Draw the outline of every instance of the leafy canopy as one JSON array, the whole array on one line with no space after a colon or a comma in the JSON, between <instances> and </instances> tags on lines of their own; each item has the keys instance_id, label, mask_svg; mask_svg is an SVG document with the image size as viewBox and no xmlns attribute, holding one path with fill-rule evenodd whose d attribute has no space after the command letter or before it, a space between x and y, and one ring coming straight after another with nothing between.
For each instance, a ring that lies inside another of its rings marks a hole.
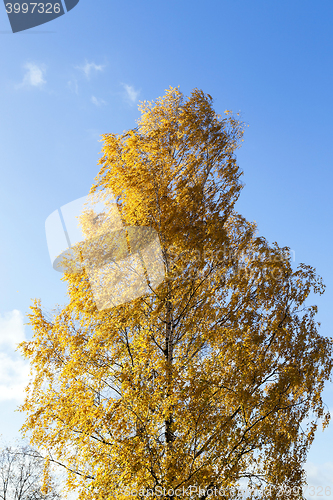
<instances>
[{"instance_id":1,"label":"leafy canopy","mask_svg":"<svg viewBox=\"0 0 333 500\"><path fill-rule=\"evenodd\" d=\"M40 301L35 301L29 318L35 332L32 340L21 344L24 355L30 360L33 374L22 410L28 414L23 431L32 433L32 442L68 469L68 489L79 487L80 499L132 498L152 489L152 497L161 498L156 488L191 488L192 498L206 497L200 488L224 488L224 498L237 498L236 488L242 478L256 484L301 487L304 482L303 464L320 417L325 427L329 420L321 396L325 381L329 379L332 367L332 340L319 335L315 320L316 306L304 306L310 292L323 293L324 286L312 267L302 264L293 271L289 250L257 236L256 227L235 211L234 206L242 188L235 152L242 139L244 125L229 112L223 117L214 112L211 97L196 88L187 99L177 88L170 88L161 99L141 104L141 117L136 128L119 135L105 133L99 174L90 192L113 191L124 228L151 227L158 233L165 275L159 286L152 286L146 273L149 292L113 307L97 308L86 268L63 274L68 286L69 303L50 318L42 309ZM274 487L264 492L267 499L278 498Z\"/></svg>"}]
</instances>

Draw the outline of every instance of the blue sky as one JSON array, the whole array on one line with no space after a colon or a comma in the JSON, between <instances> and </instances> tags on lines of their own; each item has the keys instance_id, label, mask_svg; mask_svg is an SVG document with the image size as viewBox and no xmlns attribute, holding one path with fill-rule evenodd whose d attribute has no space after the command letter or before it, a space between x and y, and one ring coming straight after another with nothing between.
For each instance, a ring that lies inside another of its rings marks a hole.
<instances>
[{"instance_id":1,"label":"blue sky","mask_svg":"<svg viewBox=\"0 0 333 500\"><path fill-rule=\"evenodd\" d=\"M47 309L65 302L65 287L50 264L44 229L45 220L56 208L87 194L98 171L97 163L101 149L100 134L110 132L119 133L134 126L139 115L138 100L153 100L164 94L166 87L179 85L182 92L188 95L195 86L213 96L217 113L229 109L239 113L247 124L242 147L237 154L245 185L236 208L246 217L257 222L260 234L268 239L290 247L295 253L295 265L304 262L315 267L327 286L325 296L313 298L318 307L322 335L331 335L333 290L332 255L332 171L333 5L330 1L216 0L140 1L80 0L78 6L59 19L25 32L12 34L4 6L0 5L0 237L0 433L8 440L16 438L24 417L14 411L22 397L22 391L27 379L27 369L19 355L15 353L15 342L31 336L30 328L22 326L32 298L39 297ZM323 433L319 430L308 459L309 485L333 485L329 478L333 476L333 424ZM323 400L333 409L333 385L327 385Z\"/></svg>"}]
</instances>

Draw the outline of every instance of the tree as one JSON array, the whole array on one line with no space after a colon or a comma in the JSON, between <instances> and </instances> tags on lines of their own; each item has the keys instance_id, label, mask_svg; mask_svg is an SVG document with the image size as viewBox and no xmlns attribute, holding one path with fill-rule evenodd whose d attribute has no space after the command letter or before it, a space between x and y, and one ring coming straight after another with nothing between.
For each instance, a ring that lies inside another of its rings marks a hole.
<instances>
[{"instance_id":1,"label":"tree","mask_svg":"<svg viewBox=\"0 0 333 500\"><path fill-rule=\"evenodd\" d=\"M131 498L148 492L155 498L189 495L193 498L205 498L216 487L221 498L239 498L239 480L246 479L253 485L265 487L264 498L275 500L280 492L276 486L293 487L289 498L302 498L303 465L320 418L327 427L330 416L324 409L321 392L332 371L332 340L319 335L315 315L318 307L304 305L310 293L323 293L324 286L312 267L302 264L293 271L289 248L270 244L257 234L256 225L246 220L233 208L242 188L235 152L243 135L244 125L227 110L225 117L215 114L210 96L196 89L186 99L178 88L170 88L162 98L141 105L141 117L136 128L120 135L105 134L101 168L91 193L110 189L114 195L125 233L123 243L117 247L114 235L91 238L76 252L78 265L75 271L68 267L64 275L68 285L69 303L50 318L43 312L40 301L35 301L29 319L34 331L33 340L20 344L24 354L30 361L34 372L22 410L28 414L23 430L32 432L32 443L45 448L51 458L68 469L68 489L78 486L81 499ZM89 273L95 257L98 269L106 254L124 258L127 246L131 250L130 228L150 227L158 234L165 273L164 281L153 287L145 268L148 290L145 294L112 307L97 307ZM87 233L96 213L89 211L81 222ZM260 494L255 488L249 495Z\"/></svg>"},{"instance_id":2,"label":"tree","mask_svg":"<svg viewBox=\"0 0 333 500\"><path fill-rule=\"evenodd\" d=\"M7 446L0 450L0 500L60 500L60 495L58 494L56 484L54 478L49 477L49 485L47 489L43 488L43 482L44 462L43 458L38 451L33 449L30 446L25 445L17 447Z\"/></svg>"}]
</instances>

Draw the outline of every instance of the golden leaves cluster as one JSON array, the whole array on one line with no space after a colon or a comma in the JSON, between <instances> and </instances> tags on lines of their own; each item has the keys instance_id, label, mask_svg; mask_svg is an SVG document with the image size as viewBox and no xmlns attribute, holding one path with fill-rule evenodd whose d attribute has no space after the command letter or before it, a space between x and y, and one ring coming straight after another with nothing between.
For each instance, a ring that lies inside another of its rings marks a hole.
<instances>
[{"instance_id":1,"label":"golden leaves cluster","mask_svg":"<svg viewBox=\"0 0 333 500\"><path fill-rule=\"evenodd\" d=\"M163 97L152 103L142 102L139 126L121 135L105 134L99 173L91 193L109 188L115 196L124 227L150 226L159 234L166 277L158 287L150 287L150 293L107 310L97 310L85 271L65 274L70 303L48 320L39 302L35 301L30 317L34 332L33 340L22 344L23 352L30 361L34 374L22 410L28 413L24 429L32 433L32 443L43 447L68 469L68 488L79 487L80 499L129 498L123 491L128 487L133 492L158 486L172 488L192 486L226 488L245 478L270 484L302 485L304 478L302 467L319 417L327 424L329 419L321 399L324 382L329 379L332 367L332 340L319 335L315 319L316 307L305 307L305 301L311 292L322 293L324 288L314 269L304 264L294 271L288 250L257 236L256 225L245 220L233 207L242 188L235 152L243 135L243 125L228 112L224 118L215 113L210 96L197 89L187 98L176 88L169 88ZM274 500L274 487L265 497Z\"/></svg>"}]
</instances>

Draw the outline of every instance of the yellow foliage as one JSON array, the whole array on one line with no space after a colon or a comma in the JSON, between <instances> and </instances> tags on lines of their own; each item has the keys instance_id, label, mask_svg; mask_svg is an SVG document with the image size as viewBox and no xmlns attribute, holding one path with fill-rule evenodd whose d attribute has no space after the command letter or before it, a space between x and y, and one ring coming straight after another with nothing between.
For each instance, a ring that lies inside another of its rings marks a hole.
<instances>
[{"instance_id":1,"label":"yellow foliage","mask_svg":"<svg viewBox=\"0 0 333 500\"><path fill-rule=\"evenodd\" d=\"M243 125L227 111L225 119L215 113L210 96L197 89L187 98L176 88L169 88L161 99L141 104L141 117L136 128L120 135L104 134L100 173L90 192L110 189L116 198L122 224L126 227L149 226L159 234L166 279L143 296L109 309L100 310L96 307L86 271L64 274L68 285L69 303L50 320L44 314L39 301L35 301L29 318L34 331L33 340L20 344L34 371L25 402L20 409L28 414L23 430L32 433L32 444L43 448L68 468L68 489L78 486L81 500L133 498L149 489L192 488L192 498L200 498L199 488L226 488L226 498L232 498L231 487L238 485L241 478L262 479L273 485L301 486L304 479L302 468L316 425L312 420L302 431L301 423L314 415L328 422L320 395L332 369L331 340L320 336L314 318L316 307L304 307L304 302L311 291L322 294L324 287L312 268L303 264L293 271L288 250L256 236L256 225L246 220L233 209L242 187L235 152L243 135ZM266 499L275 499L277 492L274 488L264 494ZM87 214L84 226L88 232L92 215Z\"/></svg>"}]
</instances>

